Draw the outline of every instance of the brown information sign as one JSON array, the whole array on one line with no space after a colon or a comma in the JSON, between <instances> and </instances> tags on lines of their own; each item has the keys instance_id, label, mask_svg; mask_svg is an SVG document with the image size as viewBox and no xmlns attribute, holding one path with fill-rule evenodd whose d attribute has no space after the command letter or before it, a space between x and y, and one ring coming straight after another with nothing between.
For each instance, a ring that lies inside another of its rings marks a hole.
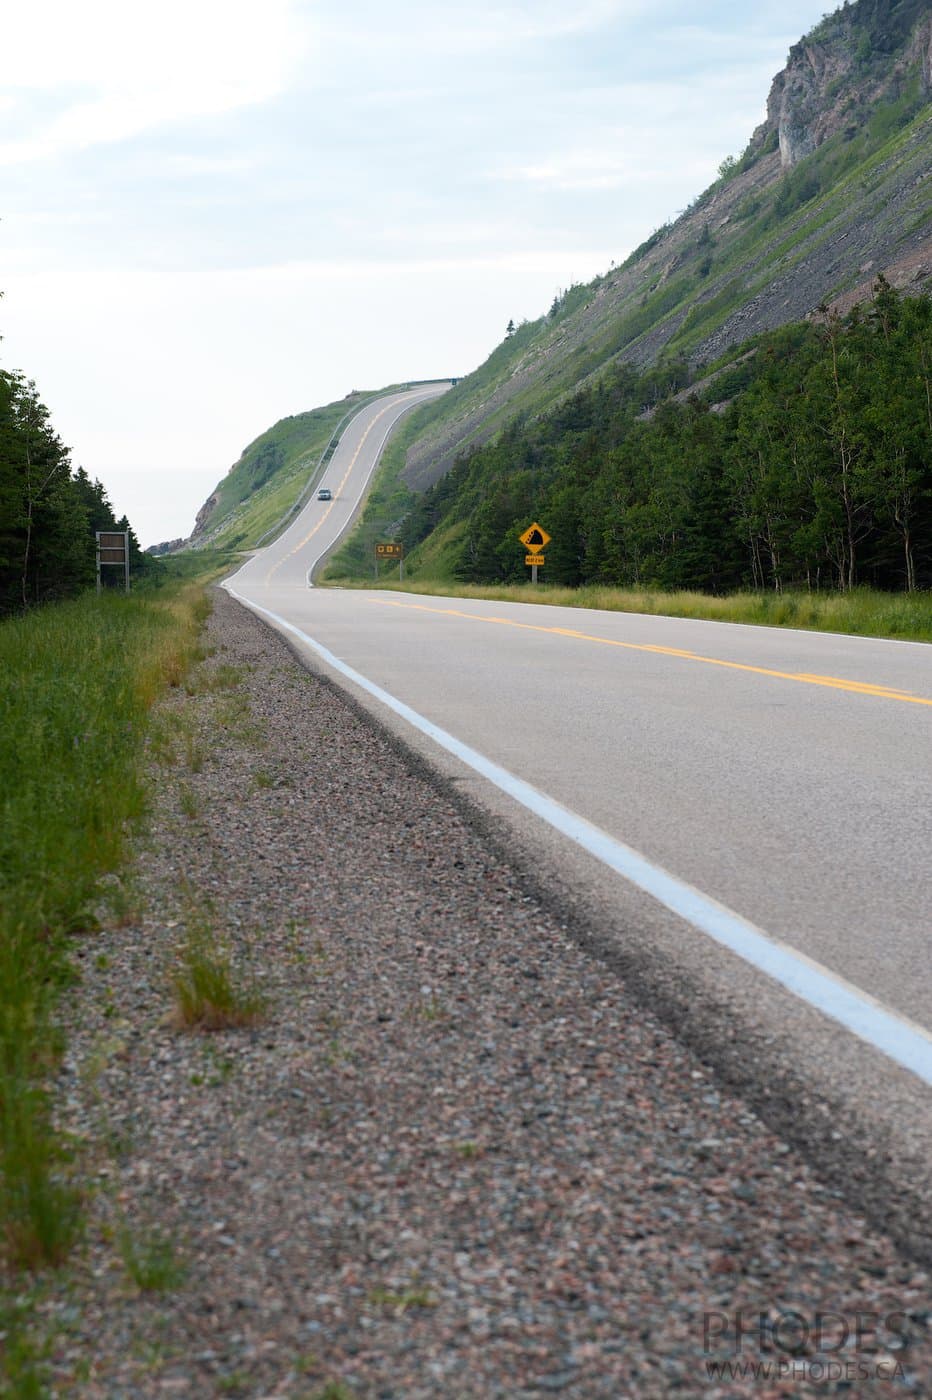
<instances>
[{"instance_id":1,"label":"brown information sign","mask_svg":"<svg viewBox=\"0 0 932 1400\"><path fill-rule=\"evenodd\" d=\"M129 592L129 534L125 531L97 531L96 536L97 592L101 590L101 567L106 566L114 566L122 568L124 572L124 588Z\"/></svg>"},{"instance_id":2,"label":"brown information sign","mask_svg":"<svg viewBox=\"0 0 932 1400\"><path fill-rule=\"evenodd\" d=\"M402 559L404 556L404 546L399 543L376 543L375 550L377 558L394 559Z\"/></svg>"}]
</instances>

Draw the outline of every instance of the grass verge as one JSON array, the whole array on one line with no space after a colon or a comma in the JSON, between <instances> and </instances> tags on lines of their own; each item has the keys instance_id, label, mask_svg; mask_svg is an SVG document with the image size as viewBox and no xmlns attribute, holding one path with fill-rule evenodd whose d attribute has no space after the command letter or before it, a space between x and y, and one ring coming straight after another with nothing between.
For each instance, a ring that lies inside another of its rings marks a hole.
<instances>
[{"instance_id":1,"label":"grass verge","mask_svg":"<svg viewBox=\"0 0 932 1400\"><path fill-rule=\"evenodd\" d=\"M82 1232L80 1175L67 1142L54 1130L51 1081L63 1047L53 1019L57 997L75 975L69 961L69 940L95 925L95 911L107 898L108 882L129 856L130 841L147 811L142 767L152 707L169 686L180 686L199 653L197 637L210 606L200 585L189 583L129 597L108 593L46 608L0 623L0 1267L0 1393L42 1393L30 1370L23 1309L13 1306L2 1285L27 1271L61 1263Z\"/></svg>"},{"instance_id":2,"label":"grass verge","mask_svg":"<svg viewBox=\"0 0 932 1400\"><path fill-rule=\"evenodd\" d=\"M932 592L924 590L908 594L893 594L862 588L846 592L746 592L721 597L686 591L674 592L594 586L576 588L545 585L466 585L443 579L384 583L380 587L416 594L469 598L680 617L918 641L932 642ZM340 587L371 588L373 583L343 578Z\"/></svg>"}]
</instances>

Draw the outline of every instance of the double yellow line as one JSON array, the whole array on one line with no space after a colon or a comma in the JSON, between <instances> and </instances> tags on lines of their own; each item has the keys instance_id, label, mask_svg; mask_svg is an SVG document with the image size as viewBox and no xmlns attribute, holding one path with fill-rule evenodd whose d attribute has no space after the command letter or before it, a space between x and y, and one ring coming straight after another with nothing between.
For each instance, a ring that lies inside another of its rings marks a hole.
<instances>
[{"instance_id":1,"label":"double yellow line","mask_svg":"<svg viewBox=\"0 0 932 1400\"><path fill-rule=\"evenodd\" d=\"M342 479L336 489L334 498L306 536L270 568L265 578L265 585L268 586L275 572L285 563L305 548L327 519L339 495L346 483L371 432L386 413L398 404L398 398L394 398L373 418L362 437Z\"/></svg>"},{"instance_id":2,"label":"double yellow line","mask_svg":"<svg viewBox=\"0 0 932 1400\"><path fill-rule=\"evenodd\" d=\"M472 613L453 608L443 608L372 597L369 601L380 605L419 611L547 634L563 636L600 645L638 652L652 653L727 669L751 673L792 682L829 688L884 699L925 706L932 706L932 698L924 697L887 686L822 675L781 671L698 654L691 651L651 644L639 644L612 639L569 628L553 627L520 622L513 619Z\"/></svg>"}]
</instances>

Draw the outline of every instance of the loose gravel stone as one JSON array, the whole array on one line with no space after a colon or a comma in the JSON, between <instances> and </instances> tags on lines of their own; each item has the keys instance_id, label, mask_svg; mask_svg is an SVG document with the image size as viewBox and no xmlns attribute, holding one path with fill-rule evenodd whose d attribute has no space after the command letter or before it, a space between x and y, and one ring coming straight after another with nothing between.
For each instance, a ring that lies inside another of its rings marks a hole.
<instances>
[{"instance_id":1,"label":"loose gravel stone","mask_svg":"<svg viewBox=\"0 0 932 1400\"><path fill-rule=\"evenodd\" d=\"M155 805L135 875L143 911L85 937L75 955L83 979L62 1010L69 1047L61 1077L61 1123L83 1143L83 1162L95 1179L87 1248L67 1274L47 1284L41 1305L52 1331L55 1394L83 1397L317 1397L339 1382L355 1400L512 1400L557 1394L570 1399L874 1394L887 1382L904 1394L932 1395L929 1277L854 1213L624 989L526 889L465 808L326 682L302 669L279 637L219 592L206 633L214 654L166 705L166 722L188 727L174 764L153 762ZM169 974L191 919L208 919L268 1001L261 1025L206 1034L177 1028ZM116 1241L130 1239L151 1272L126 1271ZM158 1243L180 1270L157 1277ZM709 1363L735 1364L717 1378Z\"/></svg>"}]
</instances>

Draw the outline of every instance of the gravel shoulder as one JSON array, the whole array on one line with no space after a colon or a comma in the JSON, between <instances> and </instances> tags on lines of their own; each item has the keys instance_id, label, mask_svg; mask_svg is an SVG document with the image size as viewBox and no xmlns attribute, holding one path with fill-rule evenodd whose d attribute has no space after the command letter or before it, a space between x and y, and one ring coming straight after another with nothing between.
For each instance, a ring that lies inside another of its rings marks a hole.
<instances>
[{"instance_id":1,"label":"gravel shoulder","mask_svg":"<svg viewBox=\"0 0 932 1400\"><path fill-rule=\"evenodd\" d=\"M520 1400L560 1393L572 1400L630 1397L932 1394L932 1292L928 1275L848 1207L714 1073L634 1000L613 968L586 950L488 839L471 810L327 682L302 668L280 637L217 591L200 683L166 702L164 731L175 739L153 754L155 805L124 916L78 944L81 981L62 1009L69 1044L60 1092L62 1125L78 1137L95 1182L86 1247L67 1273L43 1283L38 1306L51 1335L54 1394L84 1397L234 1396L342 1400ZM269 1012L258 1027L206 1033L177 1028L170 977L178 945L194 920L208 921L264 992ZM763 1374L715 1378L709 1362L763 1364Z\"/></svg>"}]
</instances>

